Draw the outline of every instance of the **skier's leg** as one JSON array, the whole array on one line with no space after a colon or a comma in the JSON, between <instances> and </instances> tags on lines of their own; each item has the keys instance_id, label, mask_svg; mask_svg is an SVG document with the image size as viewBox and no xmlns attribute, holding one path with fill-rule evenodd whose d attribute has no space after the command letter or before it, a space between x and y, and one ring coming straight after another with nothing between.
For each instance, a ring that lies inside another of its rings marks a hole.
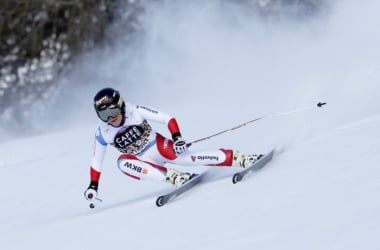
<instances>
[{"instance_id":1,"label":"skier's leg","mask_svg":"<svg viewBox=\"0 0 380 250\"><path fill-rule=\"evenodd\" d=\"M118 166L121 171L128 176L138 180L148 180L162 182L166 182L174 185L175 186L180 186L185 182L191 179L192 175L189 173L183 173L177 170L173 169L167 169L166 167L152 163L153 162L143 161L133 155L127 154L122 154L118 159Z\"/></svg>"},{"instance_id":2,"label":"skier's leg","mask_svg":"<svg viewBox=\"0 0 380 250\"><path fill-rule=\"evenodd\" d=\"M227 149L220 149L218 150L206 150L188 151L182 154L175 159L172 163L183 165L199 165L218 166L222 166L231 167L229 166L245 168L250 166L264 155L246 154L242 153L238 151L235 151Z\"/></svg>"},{"instance_id":3,"label":"skier's leg","mask_svg":"<svg viewBox=\"0 0 380 250\"><path fill-rule=\"evenodd\" d=\"M158 148L154 149L159 151L154 154L159 155L161 159L165 158L166 162L182 165L198 165L221 166L229 166L240 167L244 168L252 165L255 161L259 159L262 155L246 154L228 149L206 150L188 151L178 156L174 153L173 146L173 142L159 134L158 133L156 139Z\"/></svg>"},{"instance_id":4,"label":"skier's leg","mask_svg":"<svg viewBox=\"0 0 380 250\"><path fill-rule=\"evenodd\" d=\"M147 161L143 161L133 155L127 154L123 154L119 156L117 163L118 163L118 167L122 172L128 176L138 180L149 180L162 182L166 180L167 169L163 166L158 165Z\"/></svg>"},{"instance_id":5,"label":"skier's leg","mask_svg":"<svg viewBox=\"0 0 380 250\"><path fill-rule=\"evenodd\" d=\"M233 163L233 151L224 149L218 149L214 150L201 150L187 151L180 155L172 162L177 164L184 165L215 166L231 166Z\"/></svg>"},{"instance_id":6,"label":"skier's leg","mask_svg":"<svg viewBox=\"0 0 380 250\"><path fill-rule=\"evenodd\" d=\"M174 152L172 140L166 138L159 134L157 134L156 141L157 146L156 148L158 152L156 154L163 158L168 162L181 165L209 165L232 166L233 152L232 150L226 150L222 149L218 150L205 150L191 151L187 151L178 156Z\"/></svg>"}]
</instances>

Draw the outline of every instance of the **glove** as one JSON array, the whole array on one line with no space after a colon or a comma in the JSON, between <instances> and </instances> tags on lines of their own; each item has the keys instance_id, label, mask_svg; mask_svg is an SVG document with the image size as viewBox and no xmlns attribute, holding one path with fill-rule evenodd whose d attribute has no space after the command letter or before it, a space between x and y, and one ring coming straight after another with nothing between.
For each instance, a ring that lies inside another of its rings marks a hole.
<instances>
[{"instance_id":1,"label":"glove","mask_svg":"<svg viewBox=\"0 0 380 250\"><path fill-rule=\"evenodd\" d=\"M174 139L173 146L174 152L175 152L177 156L187 151L188 149L188 147L186 141L180 136L179 136Z\"/></svg>"},{"instance_id":2,"label":"glove","mask_svg":"<svg viewBox=\"0 0 380 250\"><path fill-rule=\"evenodd\" d=\"M89 186L85 192L84 191L84 195L86 199L92 201L90 200L94 200L97 196L98 182L92 181L91 182Z\"/></svg>"}]
</instances>

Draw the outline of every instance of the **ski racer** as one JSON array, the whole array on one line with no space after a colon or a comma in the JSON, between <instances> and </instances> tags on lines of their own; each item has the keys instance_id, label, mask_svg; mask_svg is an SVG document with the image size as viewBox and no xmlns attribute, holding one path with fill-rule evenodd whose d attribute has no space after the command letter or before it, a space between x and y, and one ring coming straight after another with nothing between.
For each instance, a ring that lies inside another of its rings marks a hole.
<instances>
[{"instance_id":1,"label":"ski racer","mask_svg":"<svg viewBox=\"0 0 380 250\"><path fill-rule=\"evenodd\" d=\"M111 88L103 88L94 96L94 107L97 114L102 122L97 129L95 137L94 152L90 169L90 185L85 191L84 195L87 200L94 200L97 196L98 187L102 169L103 160L106 151L107 145L111 145L122 153L118 158L117 163L119 169L126 175L137 180L150 180L169 183L175 186L179 186L191 179L192 174L182 172L172 168L164 167L165 163L169 163L181 165L232 166L244 168L248 167L261 157L261 155L249 154L245 154L228 149L206 150L198 150L190 151L186 142L183 138L177 122L175 118L158 110L145 106L128 103L124 101L118 90ZM152 128L150 121L166 124L172 138L166 138Z\"/></svg>"}]
</instances>

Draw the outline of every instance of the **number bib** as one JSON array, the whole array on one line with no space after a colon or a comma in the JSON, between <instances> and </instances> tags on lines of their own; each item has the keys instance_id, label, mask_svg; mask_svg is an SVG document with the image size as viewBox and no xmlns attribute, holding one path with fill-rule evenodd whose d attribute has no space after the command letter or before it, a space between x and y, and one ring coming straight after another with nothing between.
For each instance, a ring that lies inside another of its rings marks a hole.
<instances>
[{"instance_id":1,"label":"number bib","mask_svg":"<svg viewBox=\"0 0 380 250\"><path fill-rule=\"evenodd\" d=\"M119 131L116 135L112 144L115 147L121 152L131 154L137 154L143 150L149 141L149 137L151 133L152 128L145 119L140 125L136 125L128 126L125 130Z\"/></svg>"}]
</instances>

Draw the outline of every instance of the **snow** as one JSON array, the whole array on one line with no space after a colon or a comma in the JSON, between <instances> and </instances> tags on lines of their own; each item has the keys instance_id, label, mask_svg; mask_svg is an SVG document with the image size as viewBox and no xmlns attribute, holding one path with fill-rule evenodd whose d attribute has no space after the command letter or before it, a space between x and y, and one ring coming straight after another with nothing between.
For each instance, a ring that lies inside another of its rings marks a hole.
<instances>
[{"instance_id":1,"label":"snow","mask_svg":"<svg viewBox=\"0 0 380 250\"><path fill-rule=\"evenodd\" d=\"M227 17L213 5L204 6L199 12L197 4L183 3L154 10L146 21L147 35L136 48L137 54L127 68L115 65L124 61L123 47L114 55L99 62L90 61L77 70L82 72L77 79L90 79L86 74L94 74L89 68L107 74L100 80L125 81L119 87L132 102L143 102L177 116L185 138L193 140L215 133L256 117L269 117L195 145L191 148L232 148L247 152L265 152L274 147L280 151L265 168L239 184L233 185L230 178L236 169L212 167L177 167L195 172L212 171L206 182L161 208L156 207L155 198L171 189L167 184L136 181L120 173L116 166L117 152L113 148L107 151L98 195L105 201L94 209L90 209L82 195L89 182L89 170L93 137L97 123L90 101L71 109L67 107L61 113L71 125L68 129L0 142L0 235L1 249L93 249L262 249L317 250L336 249L380 249L380 209L380 143L379 139L380 117L379 51L378 47L380 35L376 32L379 22L377 12L379 5L376 1L359 2L346 0L330 6L329 13L310 23L268 23L241 15ZM327 101L327 106L281 116L270 116L314 104L320 101ZM97 85L82 91L77 95L92 96L102 83L98 80ZM166 127L157 125L158 129L167 135ZM46 121L50 127L54 121Z\"/></svg>"}]
</instances>

